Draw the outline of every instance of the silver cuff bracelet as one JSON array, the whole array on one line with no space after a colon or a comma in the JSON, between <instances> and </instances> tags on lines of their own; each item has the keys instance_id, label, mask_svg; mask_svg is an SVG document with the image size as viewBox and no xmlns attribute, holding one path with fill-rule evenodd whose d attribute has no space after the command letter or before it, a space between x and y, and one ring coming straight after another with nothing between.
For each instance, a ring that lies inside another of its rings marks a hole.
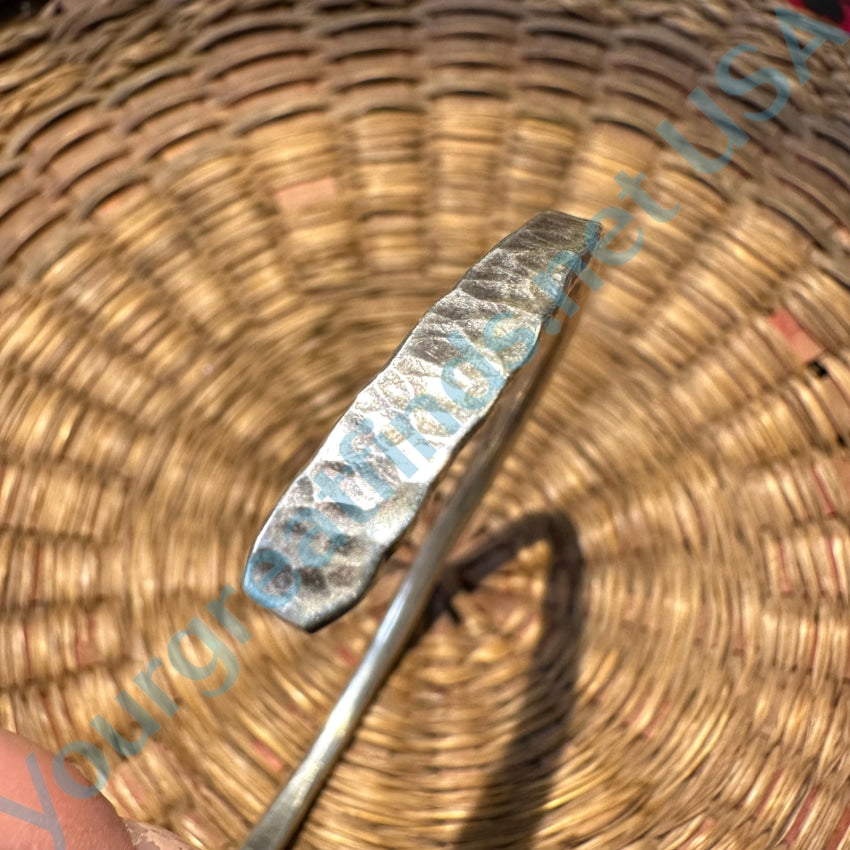
<instances>
[{"instance_id":1,"label":"silver cuff bracelet","mask_svg":"<svg viewBox=\"0 0 850 850\"><path fill-rule=\"evenodd\" d=\"M434 588L443 560L488 486L526 410L531 406L554 360L576 325L556 318L559 309L572 317L579 308L579 280L596 281L587 266L600 237L599 225L558 212L542 212L499 243L465 273L455 288L428 310L379 375L361 391L314 456L282 496L258 536L244 572L245 593L289 623L312 632L343 614L363 597L381 561L389 555L449 467L459 464L462 470L365 655L309 753L247 839L245 850L282 848L291 840L362 714L397 660Z\"/></svg>"}]
</instances>

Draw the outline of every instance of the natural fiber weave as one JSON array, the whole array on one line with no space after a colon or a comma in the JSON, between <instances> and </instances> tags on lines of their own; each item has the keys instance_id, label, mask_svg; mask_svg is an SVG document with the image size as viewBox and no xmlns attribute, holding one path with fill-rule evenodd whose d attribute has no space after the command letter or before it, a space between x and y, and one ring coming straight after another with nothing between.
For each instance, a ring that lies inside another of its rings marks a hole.
<instances>
[{"instance_id":1,"label":"natural fiber weave","mask_svg":"<svg viewBox=\"0 0 850 850\"><path fill-rule=\"evenodd\" d=\"M750 68L771 64L796 79L769 3L739 0L663 3L650 0L481 0L264 2L259 0L122 1L8 26L0 32L0 607L0 723L55 749L80 737L106 746L89 724L100 713L130 740L139 732L114 699L146 665L228 582L238 586L245 555L268 510L361 385L375 373L418 317L492 243L544 207L587 217L619 201L615 174L646 172L645 188L664 208L682 204L674 220L658 225L637 210L646 244L628 265L606 267L568 356L481 511L461 576L455 569L418 640L382 692L307 822L297 847L343 848L846 848L850 847L850 265L850 49L824 44L808 62L813 76L775 120L756 125L741 116L756 105L724 96L713 79L717 60L738 42L757 46ZM231 606L253 634L245 644L230 641L242 671L228 692L211 699L165 664L157 680L181 705L135 758L112 755L107 794L126 815L158 822L208 849L237 844L300 759L364 650L409 555L403 548L363 604L319 635L305 636L236 596ZM717 176L699 176L654 130L667 117L690 139L708 126L686 97L699 84L754 137Z\"/></svg>"}]
</instances>

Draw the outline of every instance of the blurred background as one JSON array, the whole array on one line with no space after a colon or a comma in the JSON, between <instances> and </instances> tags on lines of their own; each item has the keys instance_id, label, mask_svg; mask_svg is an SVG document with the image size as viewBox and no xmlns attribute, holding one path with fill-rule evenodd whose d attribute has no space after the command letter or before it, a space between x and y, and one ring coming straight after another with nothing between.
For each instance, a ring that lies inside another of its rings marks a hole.
<instances>
[{"instance_id":1,"label":"blurred background","mask_svg":"<svg viewBox=\"0 0 850 850\"><path fill-rule=\"evenodd\" d=\"M167 663L168 640L196 616L216 627L205 606L228 584L238 588L246 555L269 510L358 390L377 372L421 314L491 245L543 208L589 217L615 206L634 216L610 247L625 252L642 229L643 245L629 261L598 268L604 283L578 315L578 331L555 377L456 553L416 640L372 707L300 834L298 848L850 848L850 452L850 47L824 37L806 61L811 78L799 80L772 3L741 0L291 0L123 0L74 3L5 5L0 45L0 725L54 750L78 739L103 747L111 771L104 792L123 815L164 825L198 848L236 847L303 756L362 654L429 522L400 548L359 607L316 635L303 635L235 593L227 604L252 635L243 642L218 629L239 663L239 678L219 697L203 696L224 678L190 682ZM666 119L706 156L720 156L728 140L688 99L700 86L749 138L718 173L700 173L656 131ZM732 64L735 80L769 67L788 81L789 103L769 121L753 120L776 96L768 83L731 97L716 82L717 63L737 44L753 45ZM130 742L141 730L115 698L125 688L162 727L135 755L118 755L90 725L99 714ZM155 679L179 707L169 716L133 683L155 656L165 661ZM673 218L652 216L614 179L623 171ZM811 22L837 23L843 9L824 4L803 11Z\"/></svg>"}]
</instances>

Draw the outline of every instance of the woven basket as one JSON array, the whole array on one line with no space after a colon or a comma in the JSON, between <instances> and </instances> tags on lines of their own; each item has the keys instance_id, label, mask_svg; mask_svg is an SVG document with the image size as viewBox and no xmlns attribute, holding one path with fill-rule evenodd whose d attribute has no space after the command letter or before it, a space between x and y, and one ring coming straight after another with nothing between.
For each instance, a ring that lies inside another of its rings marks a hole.
<instances>
[{"instance_id":1,"label":"woven basket","mask_svg":"<svg viewBox=\"0 0 850 850\"><path fill-rule=\"evenodd\" d=\"M630 261L597 269L605 284L589 301L567 356L478 515L415 642L369 712L301 832L298 848L850 848L850 277L850 47L824 42L807 61L812 79L800 84L771 4L741 0L537 0L316 0L276 4L259 0L125 1L44 15L0 29L0 511L0 724L54 749L84 739L106 751L111 771L104 792L126 816L158 822L203 848L235 847L305 753L375 630L418 539L400 549L362 605L317 635L302 635L235 593L226 605L251 633L242 643L212 619L206 605L239 580L246 553L268 511L358 389L373 376L423 311L489 246L542 208L587 216L617 205L636 217L610 247L627 250L641 225L644 243ZM215 698L222 671L192 682L168 663L168 643L197 616L216 630L239 663L239 675ZM751 137L722 171L702 175L655 130L664 119L713 157L727 142L687 98L698 85ZM738 58L733 77L770 65L792 80L790 101L775 118L757 123L743 115L771 105L770 86L733 98L719 88L714 72L726 51L745 41L759 50ZM114 698L125 688L162 727L135 755L120 759L90 724L98 714L131 742L141 731ZM674 218L658 222L619 192L618 172L647 175L642 188ZM162 658L155 680L180 708L168 716L132 680Z\"/></svg>"}]
</instances>

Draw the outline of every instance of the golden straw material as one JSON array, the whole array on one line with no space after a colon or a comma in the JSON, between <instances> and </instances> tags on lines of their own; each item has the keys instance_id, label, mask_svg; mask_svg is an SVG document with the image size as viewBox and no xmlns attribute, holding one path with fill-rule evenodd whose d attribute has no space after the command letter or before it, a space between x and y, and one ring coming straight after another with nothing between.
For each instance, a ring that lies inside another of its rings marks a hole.
<instances>
[{"instance_id":1,"label":"golden straw material","mask_svg":"<svg viewBox=\"0 0 850 850\"><path fill-rule=\"evenodd\" d=\"M216 631L239 663L238 677L217 697L223 670L195 683L169 663L168 643L196 617L215 627L206 605L240 577L245 556L266 514L360 387L377 372L415 321L495 241L546 207L585 217L618 205L636 216L613 247L627 249L641 225L645 243L630 262L600 268L605 285L589 299L568 355L491 491L415 642L375 702L297 839L298 848L790 848L850 849L850 46L825 42L807 59L812 79L799 83L771 3L728 0L659 3L648 0L480 0L263 2L259 0L121 0L57 10L0 29L0 724L54 749L84 739L106 751L111 773L103 791L126 817L157 823L202 848L236 847L302 757L362 654L418 540L401 548L360 607L316 635L302 634L236 594L226 602L251 637ZM687 98L698 85L752 137L717 174L699 174L655 129L664 119L715 156L726 142ZM776 118L756 123L744 115L770 106L769 86L737 99L720 90L714 72L725 53L741 42L758 48L735 65L737 77L771 65L793 81L788 103ZM99 715L130 742L142 733L114 697L126 689L162 728L122 760L90 724ZM619 195L618 172L645 174L644 189L675 218L660 223ZM155 681L179 706L170 716L133 684L156 656Z\"/></svg>"}]
</instances>

